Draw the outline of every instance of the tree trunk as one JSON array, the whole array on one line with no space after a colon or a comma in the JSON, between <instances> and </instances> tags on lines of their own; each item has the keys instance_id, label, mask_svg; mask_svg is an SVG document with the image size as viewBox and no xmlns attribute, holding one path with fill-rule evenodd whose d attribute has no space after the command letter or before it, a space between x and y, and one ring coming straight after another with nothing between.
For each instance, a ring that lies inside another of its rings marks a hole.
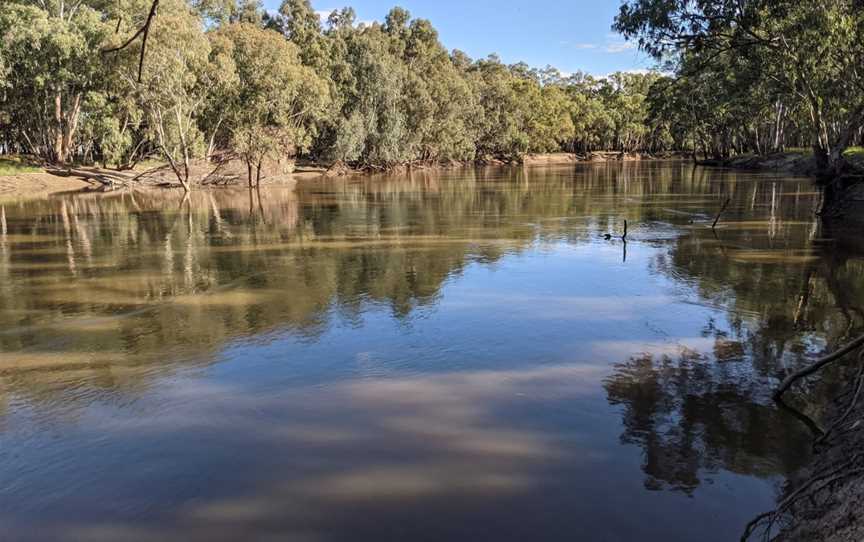
<instances>
[{"instance_id":1,"label":"tree trunk","mask_svg":"<svg viewBox=\"0 0 864 542\"><path fill-rule=\"evenodd\" d=\"M73 139L75 134L80 116L81 100L81 94L76 94L74 98L72 107L70 112L68 112L66 120L63 127L63 139L62 143L63 161L66 161L71 155Z\"/></svg>"},{"instance_id":2,"label":"tree trunk","mask_svg":"<svg viewBox=\"0 0 864 542\"><path fill-rule=\"evenodd\" d=\"M65 162L65 157L63 151L63 145L64 141L63 134L62 96L61 91L56 91L54 98L54 126L52 131L53 139L53 160L59 163Z\"/></svg>"}]
</instances>

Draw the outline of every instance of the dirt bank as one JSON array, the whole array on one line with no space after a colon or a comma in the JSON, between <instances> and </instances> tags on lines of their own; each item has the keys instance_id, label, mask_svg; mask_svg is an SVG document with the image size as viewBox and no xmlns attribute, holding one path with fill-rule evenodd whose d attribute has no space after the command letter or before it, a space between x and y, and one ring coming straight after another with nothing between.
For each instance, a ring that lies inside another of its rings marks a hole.
<instances>
[{"instance_id":1,"label":"dirt bank","mask_svg":"<svg viewBox=\"0 0 864 542\"><path fill-rule=\"evenodd\" d=\"M818 169L812 153L800 152L786 152L766 155L742 155L723 160L705 160L697 161L698 165L734 168L739 169L766 170L810 176L818 174Z\"/></svg>"},{"instance_id":2,"label":"dirt bank","mask_svg":"<svg viewBox=\"0 0 864 542\"><path fill-rule=\"evenodd\" d=\"M44 197L51 194L65 192L82 190L92 188L92 184L79 177L63 177L44 173L30 173L5 176L0 176L0 200L6 200Z\"/></svg>"},{"instance_id":3,"label":"dirt bank","mask_svg":"<svg viewBox=\"0 0 864 542\"><path fill-rule=\"evenodd\" d=\"M121 171L90 166L49 169L41 172L0 176L0 199L17 199L47 196L56 193L81 190L97 190L130 186L137 188L160 187L180 187L179 182L166 164L151 163L141 165L132 170ZM304 180L314 180L325 177L381 173L381 170L357 170L340 163L330 166L304 161L296 163L290 162L266 164L262 172L262 184L281 184ZM602 151L585 154L561 153L530 154L523 157L522 166L541 166L571 164L583 162L616 162L683 158L681 154L671 153L656 155ZM193 164L191 177L198 183L206 185L246 184L247 173L244 165L238 161L233 160L218 168L210 163L202 161ZM470 162L449 162L437 164L418 164L396 169L388 172L415 170L443 169L481 165L516 165L498 161L488 161L481 164Z\"/></svg>"},{"instance_id":4,"label":"dirt bank","mask_svg":"<svg viewBox=\"0 0 864 542\"><path fill-rule=\"evenodd\" d=\"M0 176L0 200L15 200L44 197L58 193L87 190L101 190L126 187L143 188L166 187L180 187L177 178L167 165L155 163L141 165L131 170L121 171L90 166L46 169L33 173L22 173ZM192 165L192 177L198 182L211 185L238 184L246 185L246 167L237 161L233 161L217 169L212 164L201 162ZM278 165L267 166L261 184L283 184L305 179L314 179L322 176L326 171L323 167L307 166L294 168L292 163L290 168Z\"/></svg>"},{"instance_id":5,"label":"dirt bank","mask_svg":"<svg viewBox=\"0 0 864 542\"><path fill-rule=\"evenodd\" d=\"M844 347L815 361L809 368L794 375L781 386L778 406L801 421L812 433L812 458L808 465L789 476L778 499L777 508L753 519L741 541L766 540L775 533L774 542L861 542L864 538L864 413L864 336L859 335Z\"/></svg>"},{"instance_id":6,"label":"dirt bank","mask_svg":"<svg viewBox=\"0 0 864 542\"><path fill-rule=\"evenodd\" d=\"M850 387L831 406L822 428L833 428L824 443L816 448L817 452L810 466L786 492L786 499L796 491L801 492L789 514L786 528L775 538L775 542L859 542L864 540L864 458L864 406L859 395L857 405L850 410L849 406L855 394L855 374L849 377Z\"/></svg>"},{"instance_id":7,"label":"dirt bank","mask_svg":"<svg viewBox=\"0 0 864 542\"><path fill-rule=\"evenodd\" d=\"M556 153L528 154L523 157L523 164L528 166L543 165L553 165L568 164L582 162L609 162L632 161L667 159L681 158L685 156L679 153L650 154L637 152L598 151L584 154L572 153Z\"/></svg>"}]
</instances>

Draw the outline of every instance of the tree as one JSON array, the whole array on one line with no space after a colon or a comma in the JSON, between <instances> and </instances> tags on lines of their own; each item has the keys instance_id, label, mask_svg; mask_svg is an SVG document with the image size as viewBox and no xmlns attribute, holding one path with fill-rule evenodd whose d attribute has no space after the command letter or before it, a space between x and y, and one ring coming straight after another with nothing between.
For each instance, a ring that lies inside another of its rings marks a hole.
<instances>
[{"instance_id":1,"label":"tree","mask_svg":"<svg viewBox=\"0 0 864 542\"><path fill-rule=\"evenodd\" d=\"M168 164L185 191L190 191L192 182L192 161L204 154L204 138L198 122L203 115L213 82L212 66L209 61L210 45L202 30L202 20L180 0L163 1L161 11L151 30L147 56L140 85L134 85L147 121L148 131L158 151ZM130 81L134 76L128 66L124 76Z\"/></svg>"},{"instance_id":2,"label":"tree","mask_svg":"<svg viewBox=\"0 0 864 542\"><path fill-rule=\"evenodd\" d=\"M224 94L222 107L227 110L225 128L229 145L246 163L250 183L260 183L262 165L265 158L280 159L292 152L301 151L309 147L315 134L315 122L323 116L328 100L327 84L309 68L301 65L296 47L282 38L279 34L247 23L227 25L212 34L213 57L227 56L236 71L236 79Z\"/></svg>"},{"instance_id":3,"label":"tree","mask_svg":"<svg viewBox=\"0 0 864 542\"><path fill-rule=\"evenodd\" d=\"M701 0L696 2L670 2L663 0L629 0L622 7L613 27L629 38L638 40L641 48L659 58L669 58L680 65L685 53L692 52L699 60L698 67L690 74L711 68L724 53L732 51L760 68L759 80L768 83L788 101L802 104L809 112L807 124L815 154L822 168L835 173L842 167L842 153L864 124L864 72L860 68L860 59L864 57L864 11L857 0L827 0L823 2L799 2L791 0L762 0L735 2Z\"/></svg>"},{"instance_id":4,"label":"tree","mask_svg":"<svg viewBox=\"0 0 864 542\"><path fill-rule=\"evenodd\" d=\"M63 2L47 2L32 6L30 2L9 1L0 5L0 35L2 42L0 61L5 82L3 104L26 147L33 153L51 162L66 162L74 151L75 141L81 118L82 106L88 95L100 85L102 66L99 50L109 30L99 12L84 1L68 6Z\"/></svg>"},{"instance_id":5,"label":"tree","mask_svg":"<svg viewBox=\"0 0 864 542\"><path fill-rule=\"evenodd\" d=\"M308 0L284 0L279 8L279 15L273 22L273 28L279 31L298 48L299 56L303 64L318 70L325 70L327 66L328 54L324 38L320 19Z\"/></svg>"}]
</instances>

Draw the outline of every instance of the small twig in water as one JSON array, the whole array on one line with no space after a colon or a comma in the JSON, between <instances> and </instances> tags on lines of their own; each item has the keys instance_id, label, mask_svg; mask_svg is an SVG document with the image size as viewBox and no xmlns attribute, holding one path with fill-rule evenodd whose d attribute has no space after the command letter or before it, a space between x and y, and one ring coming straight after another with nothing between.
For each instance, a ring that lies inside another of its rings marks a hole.
<instances>
[{"instance_id":1,"label":"small twig in water","mask_svg":"<svg viewBox=\"0 0 864 542\"><path fill-rule=\"evenodd\" d=\"M730 198L727 198L722 207L716 216L716 217L712 225L712 230L715 228L722 214L725 210L731 200Z\"/></svg>"},{"instance_id":2,"label":"small twig in water","mask_svg":"<svg viewBox=\"0 0 864 542\"><path fill-rule=\"evenodd\" d=\"M625 218L624 223L624 232L621 238L622 240L626 241L627 234L628 228L627 220Z\"/></svg>"}]
</instances>

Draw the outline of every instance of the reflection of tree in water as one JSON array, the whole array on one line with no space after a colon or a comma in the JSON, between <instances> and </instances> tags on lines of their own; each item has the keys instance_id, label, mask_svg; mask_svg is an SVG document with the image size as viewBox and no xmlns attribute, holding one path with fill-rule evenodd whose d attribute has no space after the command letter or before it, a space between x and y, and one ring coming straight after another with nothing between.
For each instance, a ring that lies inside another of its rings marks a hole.
<instances>
[{"instance_id":1,"label":"reflection of tree in water","mask_svg":"<svg viewBox=\"0 0 864 542\"><path fill-rule=\"evenodd\" d=\"M790 423L767 399L765 383L757 381L736 362L723 362L686 349L676 356L638 356L616 366L615 371L604 383L610 404L623 407L622 419L625 429L621 437L622 443L639 445L642 449L646 489L670 489L690 493L720 469L742 474L761 476L788 474L803 465L808 455L808 433L802 428Z\"/></svg>"},{"instance_id":2,"label":"reflection of tree in water","mask_svg":"<svg viewBox=\"0 0 864 542\"><path fill-rule=\"evenodd\" d=\"M773 405L768 394L780 379L824 352L836 349L864 326L864 263L860 241L845 243L819 228L807 198L779 196L775 183L726 184L723 188L734 203L716 234L697 227L657 254L651 266L659 273L689 285L701 302L717 307L725 314L725 322L708 321L702 334L715 340L714 350L708 357L688 350L675 357L637 356L618 366L606 383L609 402L623 407L623 442L642 447L647 488L692 491L719 469L761 476L792 475L809 455L813 435L805 424ZM844 370L837 368L827 371L811 397L820 397L803 410L818 418L821 406L828 403L844 380Z\"/></svg>"},{"instance_id":3,"label":"reflection of tree in water","mask_svg":"<svg viewBox=\"0 0 864 542\"><path fill-rule=\"evenodd\" d=\"M0 247L0 352L27 353L28 365L6 366L6 380L13 389L50 395L69 386L63 371L79 370L80 380L99 388L146 386L152 374L182 367L190 358L204 362L229 341L280 330L314 341L338 319L359 326L369 308L386 309L397 320L408 321L419 307L434 306L444 283L473 263L490 264L539 242L566 242L575 245L597 241L600 232L615 231L624 217L633 225L679 220L686 225L686 215L670 214L665 208L702 210L715 199L718 187L738 187L736 173L693 174L688 163L664 164L607 164L594 167L537 169L501 168L460 170L453 174L415 173L385 179L373 178L304 183L292 190L274 188L255 193L230 190L197 191L181 205L178 193L160 192L81 195L3 205L7 225ZM650 243L682 243L671 237L664 237Z\"/></svg>"}]
</instances>

